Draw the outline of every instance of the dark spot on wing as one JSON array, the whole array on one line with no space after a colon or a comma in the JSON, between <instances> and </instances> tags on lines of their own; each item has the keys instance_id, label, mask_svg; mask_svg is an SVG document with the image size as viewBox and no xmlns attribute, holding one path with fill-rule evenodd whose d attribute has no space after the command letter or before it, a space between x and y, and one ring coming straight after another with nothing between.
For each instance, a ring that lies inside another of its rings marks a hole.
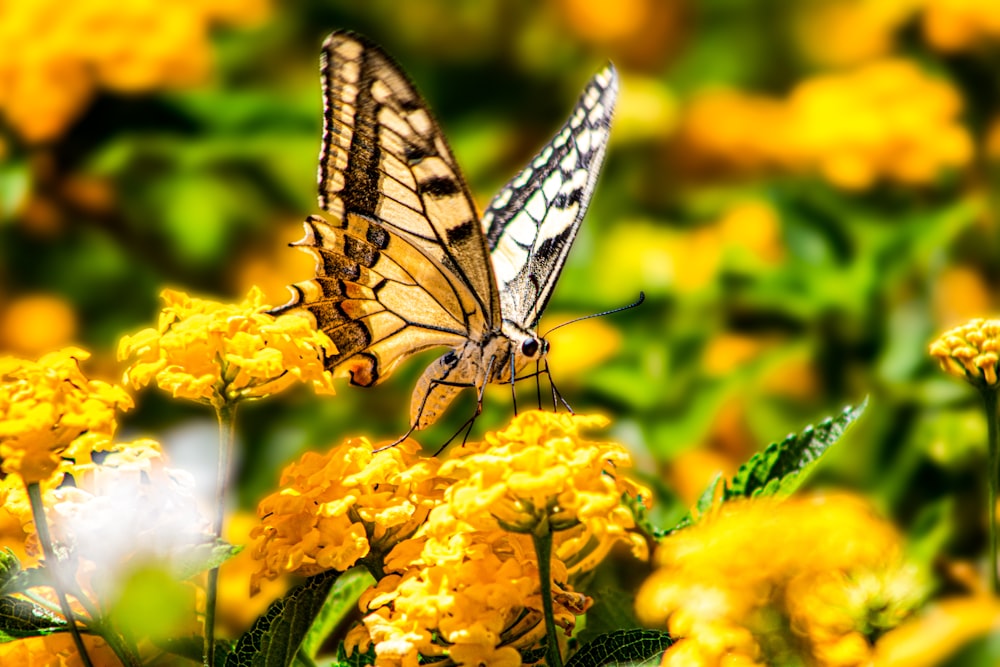
<instances>
[{"instance_id":1,"label":"dark spot on wing","mask_svg":"<svg viewBox=\"0 0 1000 667\"><path fill-rule=\"evenodd\" d=\"M557 194L553 201L553 206L557 208L564 209L576 204L580 204L583 192L582 188L576 188L568 193L561 193Z\"/></svg>"},{"instance_id":2,"label":"dark spot on wing","mask_svg":"<svg viewBox=\"0 0 1000 667\"><path fill-rule=\"evenodd\" d=\"M457 245L471 238L476 228L476 224L470 220L449 228L447 231L447 242L451 245Z\"/></svg>"},{"instance_id":3,"label":"dark spot on wing","mask_svg":"<svg viewBox=\"0 0 1000 667\"><path fill-rule=\"evenodd\" d=\"M418 184L421 194L426 194L435 198L441 198L453 195L460 191L458 184L453 178L445 177L435 177Z\"/></svg>"},{"instance_id":4,"label":"dark spot on wing","mask_svg":"<svg viewBox=\"0 0 1000 667\"><path fill-rule=\"evenodd\" d=\"M427 157L428 157L429 153L421 147L413 144L407 144L405 148L405 156L407 163L411 166L420 162Z\"/></svg>"},{"instance_id":5,"label":"dark spot on wing","mask_svg":"<svg viewBox=\"0 0 1000 667\"><path fill-rule=\"evenodd\" d=\"M352 260L367 268L371 268L378 261L379 255L378 251L371 245L365 242L351 236L344 236L344 251L346 256Z\"/></svg>"},{"instance_id":6,"label":"dark spot on wing","mask_svg":"<svg viewBox=\"0 0 1000 667\"><path fill-rule=\"evenodd\" d=\"M378 249L383 250L388 246L389 240L389 233L379 225L371 224L368 228L366 236L367 241Z\"/></svg>"}]
</instances>

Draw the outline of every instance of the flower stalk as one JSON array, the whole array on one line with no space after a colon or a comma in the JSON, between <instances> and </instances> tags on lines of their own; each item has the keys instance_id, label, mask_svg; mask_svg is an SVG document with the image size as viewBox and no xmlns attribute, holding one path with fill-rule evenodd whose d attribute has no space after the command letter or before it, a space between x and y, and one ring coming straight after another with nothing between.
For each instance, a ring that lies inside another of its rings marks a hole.
<instances>
[{"instance_id":1,"label":"flower stalk","mask_svg":"<svg viewBox=\"0 0 1000 667\"><path fill-rule=\"evenodd\" d=\"M532 533L532 537L537 559L540 587L547 641L546 660L548 667L562 667L562 663L553 607L551 575L551 560L553 537L551 526L547 514L544 514Z\"/></svg>"},{"instance_id":2,"label":"flower stalk","mask_svg":"<svg viewBox=\"0 0 1000 667\"><path fill-rule=\"evenodd\" d=\"M216 410L219 426L219 448L217 466L216 499L215 514L213 518L213 535L216 541L221 540L226 504L226 492L235 440L234 424L236 409L236 403L225 402L218 406ZM206 595L204 661L205 667L210 667L215 664L215 643L214 636L216 607L218 591L219 565L209 570Z\"/></svg>"},{"instance_id":3,"label":"flower stalk","mask_svg":"<svg viewBox=\"0 0 1000 667\"><path fill-rule=\"evenodd\" d=\"M990 584L990 589L994 595L1000 594L1000 577L998 577L998 545L996 509L998 492L998 484L1000 484L1000 435L998 407L999 400L998 389L994 387L982 389L987 422L988 436L988 511L989 533L989 552L988 561Z\"/></svg>"},{"instance_id":4,"label":"flower stalk","mask_svg":"<svg viewBox=\"0 0 1000 667\"><path fill-rule=\"evenodd\" d=\"M29 497L33 518L46 561L50 568L54 584L54 589L57 595L62 613L66 620L72 637L84 667L94 667L91 659L84 644L67 598L62 580L60 564L54 552L43 505L40 486L38 482L34 482L27 485L27 492Z\"/></svg>"}]
</instances>

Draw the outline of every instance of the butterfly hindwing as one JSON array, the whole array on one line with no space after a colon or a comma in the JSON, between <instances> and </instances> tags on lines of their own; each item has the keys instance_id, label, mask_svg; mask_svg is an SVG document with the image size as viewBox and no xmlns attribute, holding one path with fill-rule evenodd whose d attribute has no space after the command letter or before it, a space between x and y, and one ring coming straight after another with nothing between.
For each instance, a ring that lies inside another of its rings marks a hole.
<instances>
[{"instance_id":1,"label":"butterfly hindwing","mask_svg":"<svg viewBox=\"0 0 1000 667\"><path fill-rule=\"evenodd\" d=\"M468 339L468 331L458 295L450 289L441 268L392 231L358 216L350 214L339 224L332 224L317 215L306 219L306 236L295 245L311 250L316 259L316 278L292 286L296 297L286 308L303 306L314 316L317 326L330 336L337 348L337 353L326 360L329 366L349 373L354 384L368 386L381 380L407 356L431 347L460 345ZM432 294L424 285L439 286Z\"/></svg>"},{"instance_id":2,"label":"butterfly hindwing","mask_svg":"<svg viewBox=\"0 0 1000 667\"><path fill-rule=\"evenodd\" d=\"M617 72L609 65L592 79L578 101L568 121L527 167L510 181L490 203L482 220L501 296L504 317L527 329L534 329L550 296L588 206L604 156L618 87Z\"/></svg>"},{"instance_id":3,"label":"butterfly hindwing","mask_svg":"<svg viewBox=\"0 0 1000 667\"><path fill-rule=\"evenodd\" d=\"M444 136L420 95L396 63L376 45L351 32L335 32L325 41L321 65L325 105L323 143L319 166L320 206L339 218L351 212L380 222L447 270L446 277L460 293L464 309L485 321L487 325L499 321L500 305L496 284L474 203Z\"/></svg>"}]
</instances>

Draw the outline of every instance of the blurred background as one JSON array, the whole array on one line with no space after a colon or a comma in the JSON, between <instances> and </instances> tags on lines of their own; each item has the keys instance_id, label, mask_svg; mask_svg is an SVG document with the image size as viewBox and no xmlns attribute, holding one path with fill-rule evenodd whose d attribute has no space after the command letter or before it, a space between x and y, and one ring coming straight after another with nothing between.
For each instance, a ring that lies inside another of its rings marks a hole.
<instances>
[{"instance_id":1,"label":"blurred background","mask_svg":"<svg viewBox=\"0 0 1000 667\"><path fill-rule=\"evenodd\" d=\"M932 552L961 557L981 549L984 529L979 471L985 464L985 432L976 393L935 369L927 343L947 328L996 313L1000 249L995 203L1000 165L1000 15L993 0L543 0L313 2L260 0L43 0L0 3L0 353L31 357L73 343L94 352L85 369L94 377L121 378L114 351L119 336L155 324L163 286L226 300L241 300L251 285L261 285L273 305L287 301L286 284L311 277L311 259L286 245L301 237L301 219L317 212L315 180L321 125L318 49L330 30L351 27L383 46L409 73L437 116L481 207L557 131L589 78L609 59L620 69L622 86L606 164L585 222L541 327L632 302L642 290L648 298L640 308L563 328L551 337L553 378L574 410L611 416L613 437L634 448L641 474L658 488L661 519L680 516L718 471L728 474L765 445L870 396L869 411L825 462L812 484L860 489ZM396 437L407 427L410 391L434 353L406 363L383 386L367 390L342 385L336 397L317 399L306 390L242 408L238 503L250 510L276 483L282 466L307 448L326 448L348 436ZM147 390L124 422L125 435L157 436L180 458L190 449L213 451L216 433L213 415ZM471 394L419 440L434 450L472 413ZM473 438L512 414L509 389L492 388ZM520 405L533 401L534 386L525 386Z\"/></svg>"}]
</instances>

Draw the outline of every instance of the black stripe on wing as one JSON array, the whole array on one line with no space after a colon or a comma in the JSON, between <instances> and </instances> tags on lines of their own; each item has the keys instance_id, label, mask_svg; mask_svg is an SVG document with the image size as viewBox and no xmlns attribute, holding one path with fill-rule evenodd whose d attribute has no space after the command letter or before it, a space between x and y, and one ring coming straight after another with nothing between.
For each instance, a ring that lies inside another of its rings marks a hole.
<instances>
[{"instance_id":1,"label":"black stripe on wing","mask_svg":"<svg viewBox=\"0 0 1000 667\"><path fill-rule=\"evenodd\" d=\"M387 226L452 274L448 281L467 292L462 299L467 311L478 310L489 326L499 321L500 305L496 284L474 203L445 139L428 108L400 67L377 46L364 38L349 32L334 32L324 44L321 65L325 104L323 141L319 170L319 205L339 219L352 212Z\"/></svg>"},{"instance_id":2,"label":"black stripe on wing","mask_svg":"<svg viewBox=\"0 0 1000 667\"><path fill-rule=\"evenodd\" d=\"M353 384L368 386L379 382L403 359L422 350L439 346L459 346L467 340L469 334L460 297L449 286L442 269L402 238L378 224L350 213L344 222L332 225L319 216L312 216L305 221L306 236L295 245L309 250L316 258L316 278L292 285L292 301L273 312L277 314L300 307L312 314L318 327L333 340L338 352L326 359L327 367L350 376Z\"/></svg>"},{"instance_id":3,"label":"black stripe on wing","mask_svg":"<svg viewBox=\"0 0 1000 667\"><path fill-rule=\"evenodd\" d=\"M549 298L589 204L604 157L618 88L617 72L610 63L589 82L568 120L552 140L538 154L529 165L510 181L491 202L482 221L500 291L504 317L527 329L534 329Z\"/></svg>"}]
</instances>

